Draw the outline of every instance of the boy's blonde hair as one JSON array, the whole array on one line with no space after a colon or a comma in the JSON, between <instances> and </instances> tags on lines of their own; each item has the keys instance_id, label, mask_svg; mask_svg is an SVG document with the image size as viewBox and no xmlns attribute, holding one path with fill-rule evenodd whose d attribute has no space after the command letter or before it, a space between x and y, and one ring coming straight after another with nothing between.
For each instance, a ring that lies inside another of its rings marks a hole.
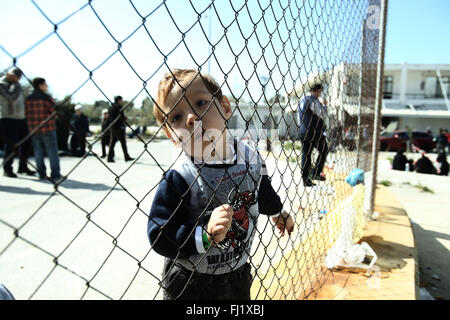
<instances>
[{"instance_id":1,"label":"boy's blonde hair","mask_svg":"<svg viewBox=\"0 0 450 320\"><path fill-rule=\"evenodd\" d=\"M176 84L182 81L186 76L192 76L192 79L198 77L201 79L208 90L214 97L220 101L222 100L223 96L221 88L219 85L210 75L201 73L194 69L173 69L164 75L163 79L159 83L156 101L156 103L153 108L153 113L159 125L166 125L165 120L167 113L161 110L165 103L169 94Z\"/></svg>"}]
</instances>

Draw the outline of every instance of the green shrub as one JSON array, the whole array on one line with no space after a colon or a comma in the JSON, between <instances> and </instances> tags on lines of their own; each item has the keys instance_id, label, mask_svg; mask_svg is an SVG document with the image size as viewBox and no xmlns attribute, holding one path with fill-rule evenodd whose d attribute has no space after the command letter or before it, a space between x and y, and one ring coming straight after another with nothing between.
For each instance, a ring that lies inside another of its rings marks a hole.
<instances>
[{"instance_id":1,"label":"green shrub","mask_svg":"<svg viewBox=\"0 0 450 320\"><path fill-rule=\"evenodd\" d=\"M384 180L379 183L382 185L388 187L392 185L392 184L393 183L388 180Z\"/></svg>"}]
</instances>

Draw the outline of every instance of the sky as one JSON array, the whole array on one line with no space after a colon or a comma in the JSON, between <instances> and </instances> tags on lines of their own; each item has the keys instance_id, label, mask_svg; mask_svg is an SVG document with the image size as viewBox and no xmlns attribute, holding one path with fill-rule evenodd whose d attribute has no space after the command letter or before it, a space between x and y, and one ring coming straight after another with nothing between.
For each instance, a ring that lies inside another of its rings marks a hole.
<instances>
[{"instance_id":1,"label":"sky","mask_svg":"<svg viewBox=\"0 0 450 320\"><path fill-rule=\"evenodd\" d=\"M450 1L446 0L389 0L386 40L386 44L385 63L400 63L405 62L409 63L438 64L450 64Z\"/></svg>"},{"instance_id":2,"label":"sky","mask_svg":"<svg viewBox=\"0 0 450 320\"><path fill-rule=\"evenodd\" d=\"M46 78L52 95L59 100L72 93L72 102L92 103L96 100L112 100L115 95L122 95L127 100L133 100L138 107L146 96L155 97L157 84L168 68L201 68L205 73L209 70L222 86L224 93L260 103L265 86L267 95L289 92L307 74L319 69L331 68L343 61L358 61L360 54L360 21L367 15L368 0L318 0L314 1L262 0L215 0L212 9L208 10L211 0L92 0L69 0L55 4L55 0L16 0L0 2L0 71L10 67L14 57L28 78L39 76ZM386 63L399 63L403 61L419 63L448 63L449 42L443 41L450 30L446 13L450 12L450 0L390 0L386 53ZM210 49L208 37L214 45L214 54L208 65Z\"/></svg>"}]
</instances>

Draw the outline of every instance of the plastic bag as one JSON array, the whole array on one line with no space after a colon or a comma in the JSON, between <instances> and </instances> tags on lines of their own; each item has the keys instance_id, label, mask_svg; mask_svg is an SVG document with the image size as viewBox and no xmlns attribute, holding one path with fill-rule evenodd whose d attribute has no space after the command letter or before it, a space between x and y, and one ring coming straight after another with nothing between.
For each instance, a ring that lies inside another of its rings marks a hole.
<instances>
[{"instance_id":1,"label":"plastic bag","mask_svg":"<svg viewBox=\"0 0 450 320\"><path fill-rule=\"evenodd\" d=\"M360 243L362 244L356 244L351 246L345 250L343 258L344 265L340 265L342 266L359 267L370 271L377 260L377 256L373 249L365 242ZM366 257L373 257L368 265L364 263Z\"/></svg>"},{"instance_id":2,"label":"plastic bag","mask_svg":"<svg viewBox=\"0 0 450 320\"><path fill-rule=\"evenodd\" d=\"M361 169L355 168L357 169L353 169L349 174L346 179L346 182L353 187L360 183L364 184L364 171Z\"/></svg>"},{"instance_id":3,"label":"plastic bag","mask_svg":"<svg viewBox=\"0 0 450 320\"><path fill-rule=\"evenodd\" d=\"M345 255L343 259L346 264L351 265L356 265L362 263L364 260L366 253L363 247L362 246L357 244L352 246L346 250Z\"/></svg>"}]
</instances>

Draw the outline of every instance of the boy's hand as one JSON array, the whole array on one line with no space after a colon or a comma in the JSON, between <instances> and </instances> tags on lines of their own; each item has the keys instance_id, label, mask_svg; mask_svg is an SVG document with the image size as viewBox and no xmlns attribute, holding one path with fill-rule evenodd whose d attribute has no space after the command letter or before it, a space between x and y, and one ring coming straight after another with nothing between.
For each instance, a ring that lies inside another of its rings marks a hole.
<instances>
[{"instance_id":1,"label":"boy's hand","mask_svg":"<svg viewBox=\"0 0 450 320\"><path fill-rule=\"evenodd\" d=\"M224 204L219 207L215 208L212 213L209 221L207 227L208 237L211 242L217 244L223 241L228 231L231 226L233 214L234 212L232 207L228 204Z\"/></svg>"},{"instance_id":2,"label":"boy's hand","mask_svg":"<svg viewBox=\"0 0 450 320\"><path fill-rule=\"evenodd\" d=\"M276 227L281 235L284 236L285 234L285 230L286 232L287 230L289 237L294 229L294 222L292 218L287 212L283 212L283 214L281 214L277 217L273 217L272 219L275 224Z\"/></svg>"}]
</instances>

